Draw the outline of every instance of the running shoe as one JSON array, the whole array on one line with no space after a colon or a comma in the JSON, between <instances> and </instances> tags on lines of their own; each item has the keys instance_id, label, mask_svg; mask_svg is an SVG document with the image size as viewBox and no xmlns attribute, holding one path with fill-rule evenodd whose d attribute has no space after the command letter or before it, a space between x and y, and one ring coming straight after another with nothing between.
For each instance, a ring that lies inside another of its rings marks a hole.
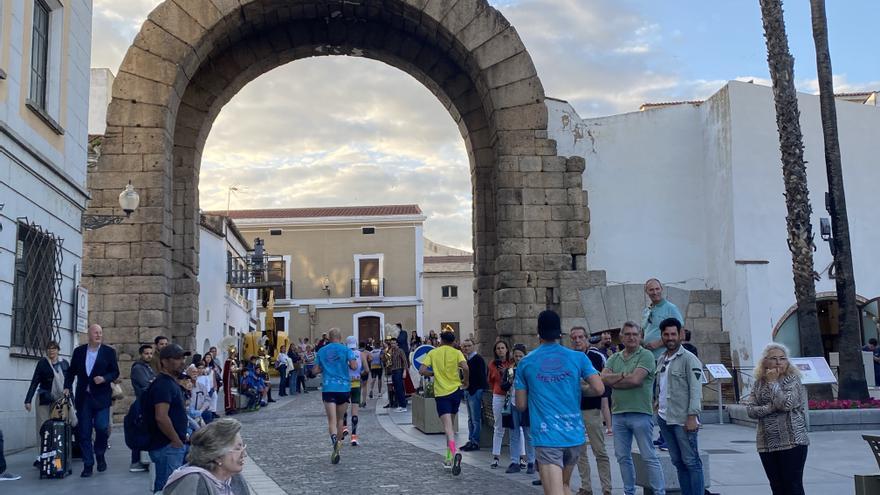
<instances>
[{"instance_id":1,"label":"running shoe","mask_svg":"<svg viewBox=\"0 0 880 495\"><path fill-rule=\"evenodd\" d=\"M7 472L0 474L0 481L15 481L21 479L21 476Z\"/></svg>"},{"instance_id":2,"label":"running shoe","mask_svg":"<svg viewBox=\"0 0 880 495\"><path fill-rule=\"evenodd\" d=\"M497 457L495 457L490 465L491 468L493 469L497 469L499 465L499 458Z\"/></svg>"},{"instance_id":3,"label":"running shoe","mask_svg":"<svg viewBox=\"0 0 880 495\"><path fill-rule=\"evenodd\" d=\"M342 438L344 439L348 434L349 436L349 431L348 426L344 426L343 429Z\"/></svg>"},{"instance_id":4,"label":"running shoe","mask_svg":"<svg viewBox=\"0 0 880 495\"><path fill-rule=\"evenodd\" d=\"M403 413L407 412L407 409L404 407L397 407L399 408L395 409L395 412L399 413Z\"/></svg>"},{"instance_id":5,"label":"running shoe","mask_svg":"<svg viewBox=\"0 0 880 495\"><path fill-rule=\"evenodd\" d=\"M461 468L462 456L460 453L456 453L453 459L452 466L452 474L457 477L461 472Z\"/></svg>"},{"instance_id":6,"label":"running shoe","mask_svg":"<svg viewBox=\"0 0 880 495\"><path fill-rule=\"evenodd\" d=\"M351 440L350 442L351 446L358 446L359 444L358 435L354 434L351 436Z\"/></svg>"},{"instance_id":7,"label":"running shoe","mask_svg":"<svg viewBox=\"0 0 880 495\"><path fill-rule=\"evenodd\" d=\"M331 454L331 464L338 464L340 460L340 452L342 445L342 441L337 441L334 445L333 450Z\"/></svg>"},{"instance_id":8,"label":"running shoe","mask_svg":"<svg viewBox=\"0 0 880 495\"><path fill-rule=\"evenodd\" d=\"M508 474L518 473L522 470L519 464L520 463L512 462L508 467L505 472Z\"/></svg>"}]
</instances>

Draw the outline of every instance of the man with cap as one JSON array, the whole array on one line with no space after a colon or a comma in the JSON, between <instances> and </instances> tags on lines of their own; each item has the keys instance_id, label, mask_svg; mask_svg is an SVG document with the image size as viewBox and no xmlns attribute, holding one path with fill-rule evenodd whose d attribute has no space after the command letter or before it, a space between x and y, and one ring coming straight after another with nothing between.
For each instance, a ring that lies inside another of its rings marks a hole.
<instances>
[{"instance_id":1,"label":"man with cap","mask_svg":"<svg viewBox=\"0 0 880 495\"><path fill-rule=\"evenodd\" d=\"M540 345L520 361L515 379L516 405L520 412L529 409L532 438L545 495L570 494L570 479L579 457L586 436L580 410L581 395L600 396L604 393L604 386L597 372L585 354L568 349L558 344L562 333L559 315L550 310L545 310L538 316L538 332Z\"/></svg>"},{"instance_id":2,"label":"man with cap","mask_svg":"<svg viewBox=\"0 0 880 495\"><path fill-rule=\"evenodd\" d=\"M144 393L144 419L149 426L151 439L148 450L151 459L155 466L155 480L153 488L154 493L161 491L172 472L183 465L186 452L185 445L188 420L182 389L177 381L185 366L185 358L191 354L184 351L178 344L168 344L159 351L160 373Z\"/></svg>"},{"instance_id":3,"label":"man with cap","mask_svg":"<svg viewBox=\"0 0 880 495\"><path fill-rule=\"evenodd\" d=\"M434 386L436 409L444 430L447 442L446 456L444 465L452 470L453 475L460 475L462 455L457 452L453 424L453 418L458 412L462 395L461 386L467 387L469 370L466 359L460 350L452 346L456 338L454 332L448 331L442 331L440 337L441 345L428 353L421 365L419 371L422 376L434 376Z\"/></svg>"},{"instance_id":4,"label":"man with cap","mask_svg":"<svg viewBox=\"0 0 880 495\"><path fill-rule=\"evenodd\" d=\"M349 369L350 385L349 403L351 404L351 446L359 446L359 440L357 431L359 419L359 409L362 397L362 388L361 376L366 362L363 359L362 354L358 349L358 343L356 337L352 336L347 336L345 342L347 347L353 354L357 362L357 366L353 369ZM343 415L343 438L348 434L349 430L347 420L347 413Z\"/></svg>"}]
</instances>

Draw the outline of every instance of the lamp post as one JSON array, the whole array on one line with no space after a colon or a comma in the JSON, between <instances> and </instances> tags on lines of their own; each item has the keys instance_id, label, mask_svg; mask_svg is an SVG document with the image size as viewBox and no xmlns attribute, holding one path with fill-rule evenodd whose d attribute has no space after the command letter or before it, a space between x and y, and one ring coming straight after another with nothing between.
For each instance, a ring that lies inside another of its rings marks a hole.
<instances>
[{"instance_id":1,"label":"lamp post","mask_svg":"<svg viewBox=\"0 0 880 495\"><path fill-rule=\"evenodd\" d=\"M85 230L95 230L110 225L120 224L129 217L138 208L140 199L139 195L132 185L130 181L119 195L119 204L125 215L90 215L86 214L82 215L82 225Z\"/></svg>"}]
</instances>

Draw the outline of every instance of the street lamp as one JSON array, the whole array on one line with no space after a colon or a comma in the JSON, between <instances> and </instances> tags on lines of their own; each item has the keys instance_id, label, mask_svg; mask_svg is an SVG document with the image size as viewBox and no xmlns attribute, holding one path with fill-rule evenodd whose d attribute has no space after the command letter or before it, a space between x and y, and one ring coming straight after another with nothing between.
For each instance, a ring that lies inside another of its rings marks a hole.
<instances>
[{"instance_id":1,"label":"street lamp","mask_svg":"<svg viewBox=\"0 0 880 495\"><path fill-rule=\"evenodd\" d=\"M120 224L129 217L138 208L140 199L139 195L132 185L130 181L119 195L118 200L119 204L125 215L82 215L82 225L85 230L95 230L110 225Z\"/></svg>"}]
</instances>

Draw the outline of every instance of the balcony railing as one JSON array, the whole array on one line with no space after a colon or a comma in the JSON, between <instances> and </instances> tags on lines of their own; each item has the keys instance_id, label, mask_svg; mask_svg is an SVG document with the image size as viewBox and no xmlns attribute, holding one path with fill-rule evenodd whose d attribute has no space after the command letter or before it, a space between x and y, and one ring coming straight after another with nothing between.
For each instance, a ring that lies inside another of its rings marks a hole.
<instances>
[{"instance_id":1,"label":"balcony railing","mask_svg":"<svg viewBox=\"0 0 880 495\"><path fill-rule=\"evenodd\" d=\"M286 286L286 270L283 256L277 255L254 256L250 255L243 257L228 257L227 276L227 283L232 288L245 288L249 289L276 288L276 292L280 289L291 289Z\"/></svg>"},{"instance_id":2,"label":"balcony railing","mask_svg":"<svg viewBox=\"0 0 880 495\"><path fill-rule=\"evenodd\" d=\"M351 279L351 297L358 298L378 298L385 297L385 279L358 279Z\"/></svg>"}]
</instances>

